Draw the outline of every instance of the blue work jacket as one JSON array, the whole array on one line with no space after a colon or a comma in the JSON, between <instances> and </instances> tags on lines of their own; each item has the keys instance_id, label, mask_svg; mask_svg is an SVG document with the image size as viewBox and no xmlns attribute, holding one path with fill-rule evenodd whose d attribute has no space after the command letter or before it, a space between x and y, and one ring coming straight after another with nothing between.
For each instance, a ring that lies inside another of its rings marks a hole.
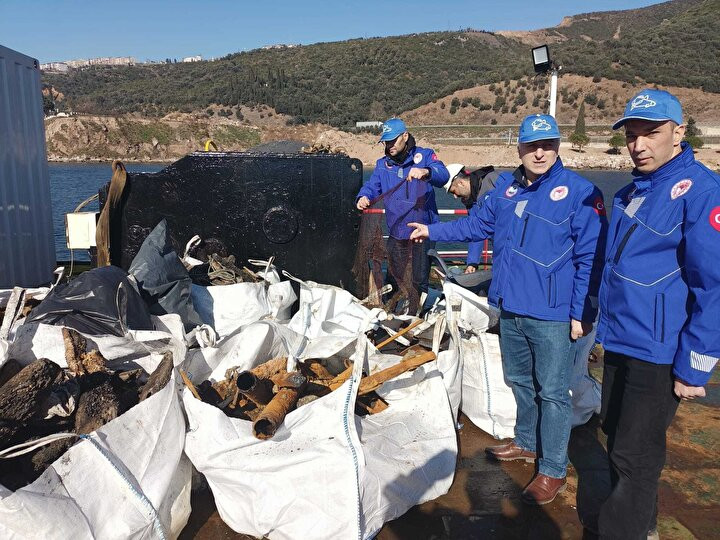
<instances>
[{"instance_id":1,"label":"blue work jacket","mask_svg":"<svg viewBox=\"0 0 720 540\"><path fill-rule=\"evenodd\" d=\"M690 146L683 142L682 152L653 173L642 176L637 173L635 180L615 195L600 294L600 317L596 339L607 350L657 364L672 364L675 376L694 386L705 385L720 355L720 177L696 161Z\"/></svg>"},{"instance_id":2,"label":"blue work jacket","mask_svg":"<svg viewBox=\"0 0 720 540\"><path fill-rule=\"evenodd\" d=\"M433 150L415 146L410 151L402 164L397 164L386 156L377 160L373 173L357 194L356 200L364 196L372 201L382 193L390 191L407 177L410 169L414 167L430 169L430 176L428 182L415 180L408 182L393 193L384 198L385 215L390 236L399 239L408 239L412 230L406 223L413 222L428 224L438 222L438 215L433 186L443 187L449 178L449 173L443 163L437 157Z\"/></svg>"},{"instance_id":3,"label":"blue work jacket","mask_svg":"<svg viewBox=\"0 0 720 540\"><path fill-rule=\"evenodd\" d=\"M593 322L597 312L597 292L599 285L607 225L602 195L594 185L574 172L565 169L559 157L549 171L527 186L522 167L511 173L501 173L494 189L486 195L483 206L473 206L468 218L446 223L437 223L429 226L430 240L447 241L476 241L493 237L493 276L488 296L490 304L517 314L545 320L560 321L579 320Z\"/></svg>"}]
</instances>

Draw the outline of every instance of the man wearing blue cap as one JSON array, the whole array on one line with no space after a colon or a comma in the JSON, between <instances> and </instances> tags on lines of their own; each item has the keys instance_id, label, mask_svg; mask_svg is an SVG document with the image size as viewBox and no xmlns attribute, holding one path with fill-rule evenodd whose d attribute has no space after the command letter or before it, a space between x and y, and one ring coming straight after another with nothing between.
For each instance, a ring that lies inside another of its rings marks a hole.
<instances>
[{"instance_id":1,"label":"man wearing blue cap","mask_svg":"<svg viewBox=\"0 0 720 540\"><path fill-rule=\"evenodd\" d=\"M614 129L625 127L627 147L634 164L633 182L615 194L600 293L600 314L596 338L605 348L602 405L603 429L607 433L613 489L600 511L599 527L601 538L641 539L655 528L657 513L656 503L658 482L665 461L666 433L680 400L701 397L720 354L720 267L717 260L720 250L720 177L695 160L692 149L682 140L685 132L681 106L676 97L662 90L645 89L631 99Z\"/></svg>"},{"instance_id":2,"label":"man wearing blue cap","mask_svg":"<svg viewBox=\"0 0 720 540\"><path fill-rule=\"evenodd\" d=\"M570 378L575 352L575 341L590 332L597 312L597 297L607 223L602 195L592 183L564 167L558 156L560 135L555 119L548 115L530 115L522 121L518 142L518 150L522 165L512 173L499 174L495 189L487 194L483 205L473 207L468 218L452 222L430 224L411 223L413 240L477 241L492 237L494 253L493 276L488 297L490 303L501 310L500 341L505 376L509 380L517 405L515 436L511 443L486 449L489 455L498 460L538 461L537 473L521 494L527 504L547 504L566 486L567 449L571 422Z\"/></svg>"},{"instance_id":3,"label":"man wearing blue cap","mask_svg":"<svg viewBox=\"0 0 720 540\"><path fill-rule=\"evenodd\" d=\"M377 160L374 172L360 190L356 198L356 205L359 210L364 210L383 194L386 219L389 232L387 247L389 266L389 281L397 288L397 282L404 278L406 267L411 264L412 282L417 293L427 292L430 266L427 252L432 246L417 246L409 241L411 230L406 224L411 221L428 224L439 221L433 186L443 187L449 179L448 170L433 150L416 146L414 137L408 132L405 123L399 118L392 118L383 123L380 141L385 145L385 156ZM416 306L411 306L410 310L415 312Z\"/></svg>"}]
</instances>

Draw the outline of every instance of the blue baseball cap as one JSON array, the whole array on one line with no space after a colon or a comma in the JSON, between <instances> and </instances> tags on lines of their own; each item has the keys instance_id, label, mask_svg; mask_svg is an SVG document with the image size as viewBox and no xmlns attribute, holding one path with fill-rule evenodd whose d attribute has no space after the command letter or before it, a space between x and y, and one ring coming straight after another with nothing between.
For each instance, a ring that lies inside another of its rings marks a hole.
<instances>
[{"instance_id":1,"label":"blue baseball cap","mask_svg":"<svg viewBox=\"0 0 720 540\"><path fill-rule=\"evenodd\" d=\"M623 117L612 126L612 129L617 129L624 125L629 119L638 119L661 122L671 120L679 125L683 123L682 107L678 99L673 95L667 91L655 89L644 89L637 94L627 103Z\"/></svg>"},{"instance_id":2,"label":"blue baseball cap","mask_svg":"<svg viewBox=\"0 0 720 540\"><path fill-rule=\"evenodd\" d=\"M544 114L528 115L522 122L520 127L518 141L520 143L527 143L539 140L554 139L560 139L561 137L556 121L552 116Z\"/></svg>"},{"instance_id":3,"label":"blue baseball cap","mask_svg":"<svg viewBox=\"0 0 720 540\"><path fill-rule=\"evenodd\" d=\"M393 140L407 131L405 123L399 118L389 118L386 122L382 124L382 136L381 134L380 142Z\"/></svg>"}]
</instances>

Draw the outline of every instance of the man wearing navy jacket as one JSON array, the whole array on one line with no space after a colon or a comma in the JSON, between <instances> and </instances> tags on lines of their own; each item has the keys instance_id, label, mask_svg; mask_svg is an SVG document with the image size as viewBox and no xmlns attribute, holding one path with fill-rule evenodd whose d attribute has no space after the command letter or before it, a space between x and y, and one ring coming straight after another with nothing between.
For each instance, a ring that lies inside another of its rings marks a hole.
<instances>
[{"instance_id":1,"label":"man wearing navy jacket","mask_svg":"<svg viewBox=\"0 0 720 540\"><path fill-rule=\"evenodd\" d=\"M607 223L602 195L592 183L564 167L558 156L560 135L555 119L548 115L530 115L522 121L518 142L518 150L522 165L512 173L500 173L494 190L488 193L482 206L475 205L467 218L447 223L411 223L413 240L477 241L492 237L494 254L493 277L488 295L489 303L501 309L500 338L503 366L517 403L517 416L514 440L507 444L486 449L490 456L500 460L538 461L538 472L523 491L522 499L529 504L547 504L566 486L567 449L571 422L570 378L575 352L575 341L590 332L597 313L597 297Z\"/></svg>"},{"instance_id":2,"label":"man wearing navy jacket","mask_svg":"<svg viewBox=\"0 0 720 540\"><path fill-rule=\"evenodd\" d=\"M360 190L356 198L356 206L361 211L369 207L372 200L384 194L385 215L389 233L387 248L391 274L398 278L402 278L406 264L411 260L413 285L419 293L427 292L430 267L427 251L433 246L414 246L409 240L411 230L406 223L413 221L427 224L438 222L438 215L433 186L443 187L449 179L448 170L433 150L416 146L414 138L407 130L405 123L399 118L392 118L383 123L380 141L385 144L385 156L377 160L373 173Z\"/></svg>"},{"instance_id":3,"label":"man wearing navy jacket","mask_svg":"<svg viewBox=\"0 0 720 540\"><path fill-rule=\"evenodd\" d=\"M600 293L600 315L596 340L605 347L602 405L603 429L607 433L613 490L601 509L599 522L600 538L642 539L656 526L656 502L658 481L665 461L666 431L681 399L701 398L720 353L720 177L695 160L692 149L682 140L685 132L681 106L676 97L666 91L645 89L628 102L624 115L612 128L624 127L629 152L635 166L633 182L615 194Z\"/></svg>"}]
</instances>

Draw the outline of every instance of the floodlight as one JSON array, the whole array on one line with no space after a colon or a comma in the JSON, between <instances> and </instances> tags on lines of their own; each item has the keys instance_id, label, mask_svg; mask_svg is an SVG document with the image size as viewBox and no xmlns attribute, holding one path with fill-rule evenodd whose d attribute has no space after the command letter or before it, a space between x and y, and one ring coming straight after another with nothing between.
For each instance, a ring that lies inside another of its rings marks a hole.
<instances>
[{"instance_id":1,"label":"floodlight","mask_svg":"<svg viewBox=\"0 0 720 540\"><path fill-rule=\"evenodd\" d=\"M549 49L547 45L541 45L543 46L536 47L532 49L532 53L534 68L537 73L544 73L550 70L552 66L552 62L550 58Z\"/></svg>"}]
</instances>

